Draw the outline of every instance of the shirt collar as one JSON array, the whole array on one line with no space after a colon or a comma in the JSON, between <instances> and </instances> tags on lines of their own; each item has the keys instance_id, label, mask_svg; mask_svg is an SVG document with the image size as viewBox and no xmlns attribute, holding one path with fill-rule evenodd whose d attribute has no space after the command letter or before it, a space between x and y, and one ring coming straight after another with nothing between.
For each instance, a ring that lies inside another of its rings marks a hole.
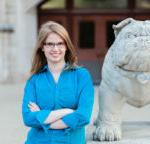
<instances>
[{"instance_id":1,"label":"shirt collar","mask_svg":"<svg viewBox=\"0 0 150 144\"><path fill-rule=\"evenodd\" d=\"M77 65L70 67L69 68L69 63L66 63L64 67L64 70L74 70L79 66Z\"/></svg>"},{"instance_id":2,"label":"shirt collar","mask_svg":"<svg viewBox=\"0 0 150 144\"><path fill-rule=\"evenodd\" d=\"M48 65L47 64L45 65L40 69L39 73L43 72L48 70Z\"/></svg>"}]
</instances>

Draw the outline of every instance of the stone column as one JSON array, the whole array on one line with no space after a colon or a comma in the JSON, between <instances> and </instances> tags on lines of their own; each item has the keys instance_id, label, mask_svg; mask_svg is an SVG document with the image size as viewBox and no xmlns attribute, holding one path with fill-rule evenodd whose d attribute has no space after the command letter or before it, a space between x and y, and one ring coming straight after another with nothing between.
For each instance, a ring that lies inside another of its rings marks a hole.
<instances>
[{"instance_id":1,"label":"stone column","mask_svg":"<svg viewBox=\"0 0 150 144\"><path fill-rule=\"evenodd\" d=\"M37 33L37 15L36 8L37 4L42 0L1 0L0 3L0 83L16 83L22 81L23 81L28 77L31 64L32 56L36 41Z\"/></svg>"},{"instance_id":2,"label":"stone column","mask_svg":"<svg viewBox=\"0 0 150 144\"><path fill-rule=\"evenodd\" d=\"M32 59L33 51L34 50L37 36L37 17L36 6L38 1L36 0L26 0L28 1L21 0L17 0L17 13L16 32L16 36L17 54L17 67L16 69L17 75L16 75L18 79L26 80L29 75L30 71L31 63Z\"/></svg>"},{"instance_id":3,"label":"stone column","mask_svg":"<svg viewBox=\"0 0 150 144\"><path fill-rule=\"evenodd\" d=\"M13 42L14 28L12 16L14 12L14 9L13 9L11 4L9 0L1 0L0 3L0 83L4 83L12 80L12 75L11 77L13 66L12 64L11 66L11 61L14 65L16 63L14 62L13 61L13 57L12 53L13 49Z\"/></svg>"}]
</instances>

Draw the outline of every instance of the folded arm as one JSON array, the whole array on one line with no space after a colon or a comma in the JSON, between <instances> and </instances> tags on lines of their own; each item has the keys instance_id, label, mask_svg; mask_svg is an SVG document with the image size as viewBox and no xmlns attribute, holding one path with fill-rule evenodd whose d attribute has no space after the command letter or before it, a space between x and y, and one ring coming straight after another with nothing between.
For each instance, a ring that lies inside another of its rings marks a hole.
<instances>
[{"instance_id":1,"label":"folded arm","mask_svg":"<svg viewBox=\"0 0 150 144\"><path fill-rule=\"evenodd\" d=\"M94 89L91 78L91 77L87 70L83 70L78 76L78 97L79 97L77 109L70 113L65 115L65 116L58 120L52 123L51 124L50 128L53 129L59 129L68 128L68 130L79 128L84 126L89 123L92 111L93 104L94 100Z\"/></svg>"},{"instance_id":2,"label":"folded arm","mask_svg":"<svg viewBox=\"0 0 150 144\"><path fill-rule=\"evenodd\" d=\"M64 116L62 119L62 120L69 128L70 129L74 129L82 127L89 123L92 111L93 104L94 100L94 90L91 78L88 72L86 71L82 72L84 73L80 73L79 77L78 86L79 87L78 90L79 90L78 93L79 97L78 106L76 110L74 112Z\"/></svg>"},{"instance_id":3,"label":"folded arm","mask_svg":"<svg viewBox=\"0 0 150 144\"><path fill-rule=\"evenodd\" d=\"M54 127L55 129L55 125L58 129L59 125L57 127L57 124L60 124L60 120L63 117L68 114L73 112L73 110L71 109L66 109L68 108L57 110L52 111L50 110L41 110L39 106L36 103L35 85L34 84L33 78L31 78L31 79L27 81L24 91L24 94L22 106L22 113L24 124L27 126L37 128L42 128L47 131L50 127L50 124L53 123L51 127ZM61 130L64 126L65 129L66 127L65 123L64 125L61 125L60 126ZM58 122L55 121L59 120ZM63 122L61 123L63 124ZM55 122L57 123L54 123Z\"/></svg>"},{"instance_id":4,"label":"folded arm","mask_svg":"<svg viewBox=\"0 0 150 144\"><path fill-rule=\"evenodd\" d=\"M46 124L50 124L54 122L55 122L63 117L68 114L73 112L73 110L68 108L63 108L65 109L60 109L51 111L51 112L48 116L44 122Z\"/></svg>"},{"instance_id":5,"label":"folded arm","mask_svg":"<svg viewBox=\"0 0 150 144\"><path fill-rule=\"evenodd\" d=\"M32 105L32 102L36 103L35 91L34 82L33 84L32 79L31 79L27 81L24 91L24 94L22 106L22 113L24 124L27 126L37 128L42 128L41 124L40 123L37 118L37 114L38 115L40 111L37 108L36 112L35 110L32 110L34 108L30 105ZM31 110L30 109L31 107Z\"/></svg>"},{"instance_id":6,"label":"folded arm","mask_svg":"<svg viewBox=\"0 0 150 144\"><path fill-rule=\"evenodd\" d=\"M68 114L73 112L73 111L72 109L64 108L66 109L62 109L51 111L50 113L44 122L44 124L50 124L50 128L53 129L64 129L68 127L61 119L63 117ZM40 111L40 109L38 105L36 103L30 102L28 106L29 107L31 112L35 112Z\"/></svg>"}]
</instances>

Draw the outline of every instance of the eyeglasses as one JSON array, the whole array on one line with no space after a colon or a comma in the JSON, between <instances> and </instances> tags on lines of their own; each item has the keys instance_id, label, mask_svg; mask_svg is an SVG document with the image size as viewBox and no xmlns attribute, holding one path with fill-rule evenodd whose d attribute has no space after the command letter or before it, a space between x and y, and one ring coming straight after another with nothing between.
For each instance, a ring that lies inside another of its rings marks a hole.
<instances>
[{"instance_id":1,"label":"eyeglasses","mask_svg":"<svg viewBox=\"0 0 150 144\"><path fill-rule=\"evenodd\" d=\"M48 48L53 49L56 45L58 49L59 47L60 49L65 47L65 43L63 42L54 43L52 42L48 42L46 43L45 41L44 46L46 46Z\"/></svg>"}]
</instances>

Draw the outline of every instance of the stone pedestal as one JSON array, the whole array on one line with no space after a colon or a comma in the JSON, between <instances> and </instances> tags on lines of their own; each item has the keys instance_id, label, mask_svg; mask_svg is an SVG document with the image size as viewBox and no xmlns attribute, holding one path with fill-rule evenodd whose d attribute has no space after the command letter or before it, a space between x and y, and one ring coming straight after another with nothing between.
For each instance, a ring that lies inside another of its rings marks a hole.
<instances>
[{"instance_id":1,"label":"stone pedestal","mask_svg":"<svg viewBox=\"0 0 150 144\"><path fill-rule=\"evenodd\" d=\"M104 141L106 142L94 141L92 139L92 133L94 132L95 128L95 126L91 125L87 126L86 133L87 131L86 137L87 135L87 144L150 144L150 122L124 122L122 125L122 140L119 141L109 142Z\"/></svg>"}]
</instances>

